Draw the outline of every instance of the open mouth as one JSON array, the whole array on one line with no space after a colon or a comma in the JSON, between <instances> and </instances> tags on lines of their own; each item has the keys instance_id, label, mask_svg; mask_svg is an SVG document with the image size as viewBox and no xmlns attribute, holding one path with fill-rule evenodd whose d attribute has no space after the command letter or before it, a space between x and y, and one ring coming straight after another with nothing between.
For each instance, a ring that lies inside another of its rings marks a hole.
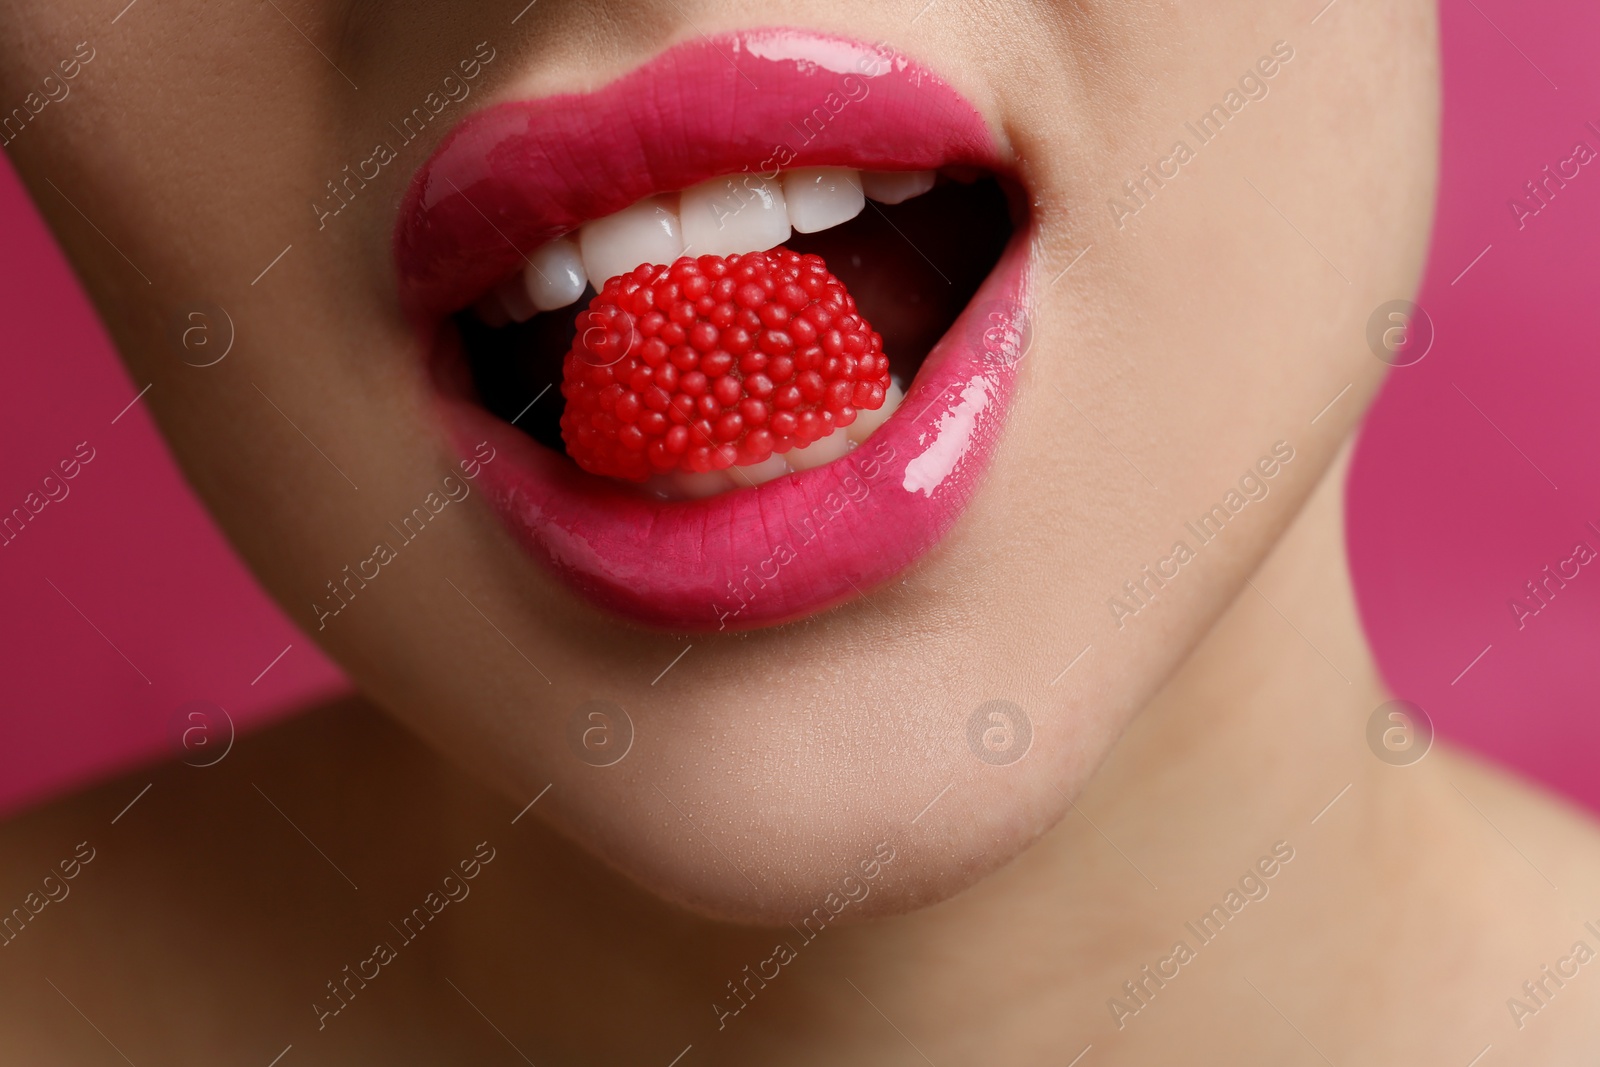
<instances>
[{"instance_id":1,"label":"open mouth","mask_svg":"<svg viewBox=\"0 0 1600 1067\"><path fill-rule=\"evenodd\" d=\"M846 168L804 168L780 172L779 180L752 179L756 192L744 188L743 176L714 179L691 191L653 196L535 249L524 266L455 318L477 402L547 447L565 455L563 365L578 338L580 317L607 280L650 264L654 279L685 255L723 257L780 248L818 256L851 296L862 320L881 336L881 351L888 360L888 385L851 408L848 420L802 446L791 431L813 405L823 419L833 415L821 402L807 405L795 354L765 358L759 342L771 332L753 321L736 354L684 353L681 366L667 359L673 392L662 389L655 397L681 395L676 382L702 365L754 385L731 395L729 403L687 420L666 406L653 415L643 400L630 400L623 414L665 425L661 436L706 450L724 443L713 418L729 410L754 427L779 425L775 449L734 451L728 465L700 471L662 464L639 487L655 499L697 498L754 486L832 462L859 447L897 410L927 354L948 329L994 266L1013 232L1007 200L995 176L966 171L955 178L929 171L860 173ZM611 354L592 355L580 346L581 363L611 366ZM630 319L619 327L641 348L645 333ZM757 400L752 419L737 410L747 400ZM716 387L695 381L700 396ZM814 389L825 388L819 371Z\"/></svg>"},{"instance_id":2,"label":"open mouth","mask_svg":"<svg viewBox=\"0 0 1600 1067\"><path fill-rule=\"evenodd\" d=\"M679 45L597 92L500 105L465 119L417 174L403 208L396 243L404 302L431 341L443 408L459 446L490 440L503 460L484 467L492 504L526 548L590 601L639 622L681 630L740 629L788 621L862 594L905 569L940 538L968 503L996 440L1026 340L1027 201L976 110L935 76L891 50L801 31L764 29Z\"/></svg>"}]
</instances>

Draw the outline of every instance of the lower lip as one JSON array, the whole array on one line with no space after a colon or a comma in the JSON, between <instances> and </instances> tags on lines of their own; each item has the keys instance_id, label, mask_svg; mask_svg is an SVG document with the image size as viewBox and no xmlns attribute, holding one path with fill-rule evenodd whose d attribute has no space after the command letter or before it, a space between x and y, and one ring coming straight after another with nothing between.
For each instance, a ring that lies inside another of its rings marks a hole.
<instances>
[{"instance_id":1,"label":"lower lip","mask_svg":"<svg viewBox=\"0 0 1600 1067\"><path fill-rule=\"evenodd\" d=\"M702 500L660 502L583 472L568 460L472 403L446 397L444 404L453 434L465 453L487 439L500 455L481 475L492 505L526 549L582 597L615 614L646 625L684 632L752 629L795 620L867 593L910 567L947 533L971 501L996 448L1029 334L1030 237L1025 227L1017 232L999 262L942 340L932 349L897 412L866 442L834 463Z\"/></svg>"}]
</instances>

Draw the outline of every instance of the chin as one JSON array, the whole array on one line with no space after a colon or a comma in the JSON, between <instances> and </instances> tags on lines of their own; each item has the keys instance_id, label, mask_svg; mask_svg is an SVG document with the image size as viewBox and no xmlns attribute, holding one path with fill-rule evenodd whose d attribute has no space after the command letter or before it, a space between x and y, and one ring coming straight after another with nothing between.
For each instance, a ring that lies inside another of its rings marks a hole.
<instances>
[{"instance_id":1,"label":"chin","mask_svg":"<svg viewBox=\"0 0 1600 1067\"><path fill-rule=\"evenodd\" d=\"M861 642L852 653L828 645L828 619L803 629L734 637L692 651L700 659L692 682L640 703L592 699L545 715L503 716L458 696L450 719L402 705L396 709L460 761L501 785L512 813L539 797L532 814L646 892L698 915L724 922L780 927L826 917L829 925L910 912L955 896L1010 862L1060 819L1099 758L1108 750L1107 708L1081 709L1072 717L1033 701L997 699L986 680L948 664L949 656L884 658L887 646ZM748 674L765 649L791 648L832 647L829 675L858 678L848 698L817 679L814 661L799 655L795 667ZM915 681L932 672L949 698L934 703Z\"/></svg>"},{"instance_id":2,"label":"chin","mask_svg":"<svg viewBox=\"0 0 1600 1067\"><path fill-rule=\"evenodd\" d=\"M552 786L539 814L644 889L706 917L746 923L840 922L913 910L961 891L1023 850L1064 808L1061 740L1037 736L1015 698L958 669L957 649L986 640L987 623L967 614L914 649L901 634L860 642L857 623L952 548L989 481L1031 349L1035 280L1033 192L983 115L942 77L889 46L781 26L684 41L588 92L498 99L463 117L413 176L392 240L399 302L416 340L437 426L490 522L475 534L497 557L484 568L581 650L539 714L509 723L485 706L482 738L445 726L428 732L526 797ZM647 693L619 683L666 646L694 652L692 664ZM983 746L1020 724L1027 734L1004 759Z\"/></svg>"}]
</instances>

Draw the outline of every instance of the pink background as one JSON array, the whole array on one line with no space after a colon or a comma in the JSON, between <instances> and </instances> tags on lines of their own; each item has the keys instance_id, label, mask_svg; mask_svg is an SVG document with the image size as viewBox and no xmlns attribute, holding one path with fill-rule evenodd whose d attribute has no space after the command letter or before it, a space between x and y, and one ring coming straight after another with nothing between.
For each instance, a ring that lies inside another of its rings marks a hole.
<instances>
[{"instance_id":1,"label":"pink background","mask_svg":"<svg viewBox=\"0 0 1600 1067\"><path fill-rule=\"evenodd\" d=\"M1599 151L1600 73L1591 50L1600 37L1600 8L1575 0L1531 6L1505 0L1447 0L1442 4L1446 109L1440 208L1422 304L1438 334L1426 359L1394 372L1363 430L1350 492L1350 545L1362 611L1390 685L1429 712L1441 731L1599 809L1600 560L1584 569L1520 630L1506 602L1582 539L1600 551L1600 470L1600 299L1600 159L1586 167L1520 230L1505 202L1582 140ZM84 440L97 452L60 503L50 503L0 555L6 693L0 719L0 812L31 803L117 768L173 751L173 713L190 700L212 700L245 729L337 692L345 685L336 669L267 600L211 524L171 462L141 402L111 423L146 383L130 381L8 165L0 167L0 326L9 388L0 397L0 513L7 513Z\"/></svg>"},{"instance_id":2,"label":"pink background","mask_svg":"<svg viewBox=\"0 0 1600 1067\"><path fill-rule=\"evenodd\" d=\"M1580 539L1600 552L1600 489L1600 157L1586 165L1521 229L1507 201L1567 159L1580 139L1600 153L1600 99L1600 7L1589 1L1531 4L1502 0L1449 0L1442 4L1445 110L1440 200L1428 274L1418 299L1437 329L1432 351L1416 366L1396 369L1366 421L1350 485L1349 545L1364 620L1390 687L1429 712L1440 732L1600 809L1600 559L1586 567L1521 629L1507 602L1544 568L1567 559Z\"/></svg>"},{"instance_id":3,"label":"pink background","mask_svg":"<svg viewBox=\"0 0 1600 1067\"><path fill-rule=\"evenodd\" d=\"M345 685L337 671L266 597L214 527L176 468L141 401L117 417L146 383L132 383L109 345L108 338L8 164L0 164L0 338L6 387L0 394L0 516L9 515L83 441L95 450L60 502L49 503L0 553L0 660L5 678L0 717L0 811L9 810L151 756L177 754L171 724L179 706L200 699L222 706L240 727L263 722ZM287 654L262 677L276 656L291 644Z\"/></svg>"}]
</instances>

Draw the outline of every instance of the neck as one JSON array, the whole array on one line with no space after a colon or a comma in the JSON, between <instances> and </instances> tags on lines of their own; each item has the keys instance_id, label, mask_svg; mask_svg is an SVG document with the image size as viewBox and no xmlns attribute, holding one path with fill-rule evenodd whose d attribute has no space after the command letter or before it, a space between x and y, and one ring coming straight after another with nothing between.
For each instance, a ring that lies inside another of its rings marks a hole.
<instances>
[{"instance_id":1,"label":"neck","mask_svg":"<svg viewBox=\"0 0 1600 1067\"><path fill-rule=\"evenodd\" d=\"M655 1025L691 1033L732 1062L758 1054L767 1062L902 1056L907 1033L922 1035L917 1047L959 1049L973 1038L972 1019L992 1020L983 1041L1063 1049L1063 1033L1084 1034L1080 1046L1172 1031L1153 1016L1194 1010L1195 997L1173 997L1168 989L1215 990L1224 974L1251 977L1257 947L1269 951L1274 937L1322 937L1332 928L1305 913L1384 851L1368 818L1422 776L1396 773L1366 748L1366 719L1386 698L1358 619L1344 556L1342 501L1347 449L1260 570L1154 701L1139 716L1064 820L1009 866L965 894L909 916L831 928L798 946L796 961L768 983L756 974L779 940L795 945L793 932L729 928L685 917L625 890L586 900L577 926L610 927L607 943L627 942L633 964L659 968L674 989L655 998ZM1225 998L1255 1013L1263 1008L1242 982ZM1193 958L1180 964L1173 955L1180 941Z\"/></svg>"},{"instance_id":2,"label":"neck","mask_svg":"<svg viewBox=\"0 0 1600 1067\"><path fill-rule=\"evenodd\" d=\"M1046 1040L1061 1052L1063 1026L1084 1036L1077 1047L1146 1029L1163 1008L1193 1010L1194 996L1172 996L1184 983L1213 990L1224 971L1251 971L1248 950L1279 929L1290 896L1300 906L1314 895L1301 875L1339 852L1344 865L1355 861L1361 842L1342 832L1408 783L1366 747L1366 719L1387 699L1359 622L1345 558L1342 503L1348 448L1261 568L1160 694L1137 718L1064 820L1018 860L965 895L909 917L842 931L832 949L842 970L901 1028L931 1036L979 1017L1001 1021L1004 1041ZM953 1017L936 985L952 982L972 997L972 973L993 973L995 1004ZM845 986L845 998L830 998L845 1019L859 1019L860 999ZM915 945L917 957L960 965L908 970L905 946ZM1047 1016L1030 1022L1023 1006L1051 1003ZM901 1040L885 1026L889 1045Z\"/></svg>"},{"instance_id":3,"label":"neck","mask_svg":"<svg viewBox=\"0 0 1600 1067\"><path fill-rule=\"evenodd\" d=\"M1006 867L951 900L898 918L829 924L819 932L727 926L691 916L633 887L531 817L506 825L513 805L357 700L249 737L219 770L159 769L141 818L124 824L73 924L47 923L17 950L60 960L121 943L131 921L147 934L120 965L199 975L221 955L257 961L246 1000L275 1021L295 1017L330 1056L443 1061L507 1055L501 1040L545 1063L668 1062L692 1043L691 1064L1046 1062L1067 1064L1092 1044L1082 1067L1191 1060L1200 1048L1215 1062L1313 1062L1309 1042L1331 1062L1420 1062L1437 1056L1441 1035L1461 1038L1463 1063L1485 1042L1511 1037L1539 1063L1595 1042L1578 1034L1600 993L1528 991L1578 938L1600 937L1600 863L1590 827L1443 750L1407 767L1390 766L1368 749L1367 721L1386 698L1361 633L1343 560L1341 460L1243 592L1126 733L1062 822ZM88 837L140 784L132 777L12 823L4 851ZM153 1048L173 1038L158 1013L128 1011L115 1025ZM287 916L274 946L234 914L241 905ZM314 812L318 858L277 820ZM493 858L468 886L441 880L473 856ZM153 905L149 901L235 901L219 913ZM376 940L402 960L365 959ZM195 839L207 842L207 864L193 866ZM456 1023L438 1011L459 998Z\"/></svg>"},{"instance_id":4,"label":"neck","mask_svg":"<svg viewBox=\"0 0 1600 1067\"><path fill-rule=\"evenodd\" d=\"M1064 1063L1092 1044L1096 1065L1185 1061L1201 1038L1243 1063L1306 1059L1309 1032L1349 1054L1371 1038L1400 1047L1478 1025L1484 1006L1504 997L1504 974L1437 950L1472 929L1480 951L1492 940L1511 957L1554 933L1515 910L1522 888L1485 866L1483 817L1456 783L1482 796L1503 786L1444 751L1403 767L1381 760L1368 741L1368 720L1387 699L1359 621L1345 559L1342 500L1350 450L1346 449L1258 571L1156 698L1141 712L1064 819L1012 863L958 897L902 917L826 927L818 934L724 926L687 916L626 885L553 836L499 873L510 880L531 951L567 944L576 963L536 988L552 1055L598 1063L594 1034L604 1032L610 1058L645 1059L682 1040L703 1063L1036 1062L1048 1053ZM486 908L451 954L459 961L505 958L507 918ZM1416 989L1429 989L1436 1003L1426 1020L1405 1008ZM607 1024L619 1010L636 1021L625 1037ZM1349 1013L1361 1014L1360 1036L1349 1033Z\"/></svg>"}]
</instances>

